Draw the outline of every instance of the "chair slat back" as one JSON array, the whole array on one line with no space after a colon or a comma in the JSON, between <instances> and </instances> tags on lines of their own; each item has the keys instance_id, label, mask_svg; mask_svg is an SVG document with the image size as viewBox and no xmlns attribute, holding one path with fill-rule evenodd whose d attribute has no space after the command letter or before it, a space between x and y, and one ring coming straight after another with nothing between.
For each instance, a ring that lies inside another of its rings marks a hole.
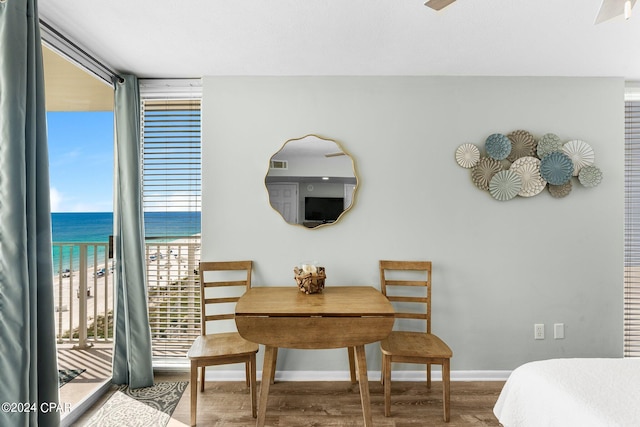
<instances>
[{"instance_id":1,"label":"chair slat back","mask_svg":"<svg viewBox=\"0 0 640 427\"><path fill-rule=\"evenodd\" d=\"M234 288L238 289L237 293L242 294L251 288L252 261L237 261L213 262L200 262L199 266L200 288L201 316L201 331L202 335L206 335L207 331L207 322L222 320L231 320L235 318L234 305L225 306L224 304L235 304L239 299L241 295L233 296L229 296L227 290ZM211 310L216 314L207 314L209 307L217 307ZM224 274L233 274L235 279L231 280ZM208 273L215 273L215 277L210 279ZM239 271L243 279L236 278ZM246 271L246 275L242 275L242 271ZM229 309L224 311L225 307Z\"/></svg>"},{"instance_id":2,"label":"chair slat back","mask_svg":"<svg viewBox=\"0 0 640 427\"><path fill-rule=\"evenodd\" d=\"M403 319L411 319L424 320L426 323L426 332L431 334L431 281L432 265L431 261L396 261L382 260L379 262L381 286L381 290L388 300L393 303L396 310L395 317ZM416 296L413 291L408 291L413 295L396 295L393 289L404 290L420 287L425 288L423 294Z\"/></svg>"}]
</instances>

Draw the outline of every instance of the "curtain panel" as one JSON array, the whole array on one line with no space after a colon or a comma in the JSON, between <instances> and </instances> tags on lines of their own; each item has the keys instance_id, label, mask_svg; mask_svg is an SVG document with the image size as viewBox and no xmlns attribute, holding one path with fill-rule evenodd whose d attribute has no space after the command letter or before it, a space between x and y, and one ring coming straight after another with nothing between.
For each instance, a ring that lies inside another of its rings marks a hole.
<instances>
[{"instance_id":1,"label":"curtain panel","mask_svg":"<svg viewBox=\"0 0 640 427\"><path fill-rule=\"evenodd\" d=\"M0 403L4 406L0 412L0 425L13 427L28 426L57 427L60 422L60 414L53 410L58 403L58 377L54 321L54 306L48 154L43 69L37 5L36 0L10 0L0 2L0 374Z\"/></svg>"},{"instance_id":2,"label":"curtain panel","mask_svg":"<svg viewBox=\"0 0 640 427\"><path fill-rule=\"evenodd\" d=\"M114 225L115 273L115 320L113 359L113 383L118 384L129 384L130 388L147 387L153 385L151 334L148 315L144 245L144 227L142 206L140 161L141 157L140 118L140 104L138 79L134 76L123 76L114 78L115 94L115 105L114 109L115 127Z\"/></svg>"}]
</instances>

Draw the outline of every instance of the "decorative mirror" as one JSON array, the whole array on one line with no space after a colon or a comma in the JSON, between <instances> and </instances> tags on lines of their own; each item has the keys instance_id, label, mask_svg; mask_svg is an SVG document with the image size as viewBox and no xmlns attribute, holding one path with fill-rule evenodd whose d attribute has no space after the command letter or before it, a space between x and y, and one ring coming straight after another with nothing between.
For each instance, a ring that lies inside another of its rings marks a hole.
<instances>
[{"instance_id":1,"label":"decorative mirror","mask_svg":"<svg viewBox=\"0 0 640 427\"><path fill-rule=\"evenodd\" d=\"M357 183L354 160L336 141L315 135L306 136L286 141L280 150L270 158L269 169L265 179L265 184L268 191L270 204L283 218L288 223L303 226L307 228L315 228L335 223L352 207Z\"/></svg>"}]
</instances>

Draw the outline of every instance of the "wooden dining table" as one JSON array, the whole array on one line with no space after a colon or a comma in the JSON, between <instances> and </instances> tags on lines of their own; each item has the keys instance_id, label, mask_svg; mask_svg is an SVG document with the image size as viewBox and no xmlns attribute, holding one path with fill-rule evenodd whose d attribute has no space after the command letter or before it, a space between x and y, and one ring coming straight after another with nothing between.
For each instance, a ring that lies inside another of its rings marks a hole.
<instances>
[{"instance_id":1,"label":"wooden dining table","mask_svg":"<svg viewBox=\"0 0 640 427\"><path fill-rule=\"evenodd\" d=\"M350 348L354 350L364 421L366 427L372 426L372 419L366 361L364 345L381 340L391 333L394 322L394 309L384 295L371 286L360 286L326 287L321 293L305 294L293 285L286 287L255 287L246 292L236 304L235 319L238 331L242 337L250 341L265 345L265 350L256 426L263 427L265 422L269 389L275 366L278 348L315 349Z\"/></svg>"}]
</instances>

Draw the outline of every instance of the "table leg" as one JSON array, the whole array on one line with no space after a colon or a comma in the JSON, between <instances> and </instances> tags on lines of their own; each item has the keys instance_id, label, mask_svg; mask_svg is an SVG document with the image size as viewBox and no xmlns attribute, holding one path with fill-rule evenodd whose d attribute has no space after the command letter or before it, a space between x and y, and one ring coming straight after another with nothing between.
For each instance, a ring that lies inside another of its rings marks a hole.
<instances>
[{"instance_id":1,"label":"table leg","mask_svg":"<svg viewBox=\"0 0 640 427\"><path fill-rule=\"evenodd\" d=\"M277 360L278 348L276 347L275 346L274 351L272 373L270 383L273 384L274 384L275 380L275 374L277 366Z\"/></svg>"},{"instance_id":2,"label":"table leg","mask_svg":"<svg viewBox=\"0 0 640 427\"><path fill-rule=\"evenodd\" d=\"M356 374L355 361L354 348L352 347L348 347L348 355L350 374L350 379L352 384L355 384L357 381Z\"/></svg>"},{"instance_id":3,"label":"table leg","mask_svg":"<svg viewBox=\"0 0 640 427\"><path fill-rule=\"evenodd\" d=\"M260 393L258 407L258 412L256 424L257 427L263 427L265 423L267 403L270 384L271 384L272 372L274 368L274 358L276 357L277 347L265 346L265 352L263 364L262 377L260 388Z\"/></svg>"},{"instance_id":4,"label":"table leg","mask_svg":"<svg viewBox=\"0 0 640 427\"><path fill-rule=\"evenodd\" d=\"M364 421L364 427L372 427L372 416L370 402L370 397L368 380L366 358L364 345L360 345L355 347L356 358L357 362L356 364L358 372L358 376L361 399Z\"/></svg>"}]
</instances>

